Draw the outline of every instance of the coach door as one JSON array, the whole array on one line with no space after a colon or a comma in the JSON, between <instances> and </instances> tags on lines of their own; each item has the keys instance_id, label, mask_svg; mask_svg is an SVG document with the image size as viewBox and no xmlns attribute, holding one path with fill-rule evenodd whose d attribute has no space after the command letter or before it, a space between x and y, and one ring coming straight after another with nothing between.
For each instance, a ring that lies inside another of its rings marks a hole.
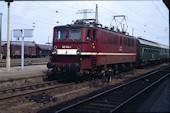
<instances>
[{"instance_id":1,"label":"coach door","mask_svg":"<svg viewBox=\"0 0 170 113\"><path fill-rule=\"evenodd\" d=\"M92 52L97 53L97 46L96 39L97 41L96 36L96 30L92 30L92 47L91 45L92 49ZM91 64L92 68L94 68L95 70L97 61L96 55L93 55L91 59Z\"/></svg>"},{"instance_id":2,"label":"coach door","mask_svg":"<svg viewBox=\"0 0 170 113\"><path fill-rule=\"evenodd\" d=\"M92 32L91 37L92 35L92 41L91 48L92 52L97 52L97 48L96 39L96 30L92 30L91 34Z\"/></svg>"},{"instance_id":3,"label":"coach door","mask_svg":"<svg viewBox=\"0 0 170 113\"><path fill-rule=\"evenodd\" d=\"M89 44L91 49L91 53L90 51L91 55L91 66L92 68L96 68L96 56L97 50L96 37L96 30L92 29L88 29L87 35L87 39L89 40ZM88 38L89 36L91 38L89 39Z\"/></svg>"},{"instance_id":4,"label":"coach door","mask_svg":"<svg viewBox=\"0 0 170 113\"><path fill-rule=\"evenodd\" d=\"M90 48L90 49L92 53L97 52L96 38L96 30L92 29L88 29L87 34L87 38Z\"/></svg>"}]
</instances>

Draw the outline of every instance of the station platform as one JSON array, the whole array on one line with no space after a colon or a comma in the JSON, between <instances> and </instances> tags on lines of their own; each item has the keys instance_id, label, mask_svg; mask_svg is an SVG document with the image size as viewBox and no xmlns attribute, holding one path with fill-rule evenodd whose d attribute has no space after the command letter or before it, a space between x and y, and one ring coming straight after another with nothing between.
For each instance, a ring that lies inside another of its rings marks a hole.
<instances>
[{"instance_id":1,"label":"station platform","mask_svg":"<svg viewBox=\"0 0 170 113\"><path fill-rule=\"evenodd\" d=\"M1 67L0 70L0 81L7 81L12 80L25 78L29 78L39 76L47 75L47 73L48 69L46 65L34 65L30 66L24 66L24 68L22 71L21 66L17 66L13 67L10 68L10 71L6 71L6 67Z\"/></svg>"}]
</instances>

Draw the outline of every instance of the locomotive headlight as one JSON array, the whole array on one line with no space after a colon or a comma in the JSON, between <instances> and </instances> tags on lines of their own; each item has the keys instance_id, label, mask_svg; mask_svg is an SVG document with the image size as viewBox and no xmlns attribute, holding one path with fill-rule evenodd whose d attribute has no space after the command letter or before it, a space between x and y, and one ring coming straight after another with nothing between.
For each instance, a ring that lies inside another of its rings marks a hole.
<instances>
[{"instance_id":1,"label":"locomotive headlight","mask_svg":"<svg viewBox=\"0 0 170 113\"><path fill-rule=\"evenodd\" d=\"M77 53L76 51L77 55L79 55L81 54L81 46L78 46L77 49Z\"/></svg>"},{"instance_id":2,"label":"locomotive headlight","mask_svg":"<svg viewBox=\"0 0 170 113\"><path fill-rule=\"evenodd\" d=\"M57 54L57 46L55 44L54 49L55 50L51 53L56 54Z\"/></svg>"},{"instance_id":3,"label":"locomotive headlight","mask_svg":"<svg viewBox=\"0 0 170 113\"><path fill-rule=\"evenodd\" d=\"M57 50L57 46L55 44L54 49L55 50Z\"/></svg>"}]
</instances>

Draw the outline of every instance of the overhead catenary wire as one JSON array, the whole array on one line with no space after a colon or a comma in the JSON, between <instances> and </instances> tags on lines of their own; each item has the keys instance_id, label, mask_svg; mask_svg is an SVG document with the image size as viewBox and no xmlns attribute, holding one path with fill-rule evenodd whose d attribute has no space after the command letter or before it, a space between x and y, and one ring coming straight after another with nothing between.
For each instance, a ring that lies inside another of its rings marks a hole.
<instances>
[{"instance_id":1,"label":"overhead catenary wire","mask_svg":"<svg viewBox=\"0 0 170 113\"><path fill-rule=\"evenodd\" d=\"M169 12L168 8L166 6L163 2L163 0L159 0L160 4L160 5L164 11L164 14L168 14Z\"/></svg>"},{"instance_id":2,"label":"overhead catenary wire","mask_svg":"<svg viewBox=\"0 0 170 113\"><path fill-rule=\"evenodd\" d=\"M147 24L151 27L153 28L155 28L155 27L162 27L162 28L165 28L165 26L160 26L161 25L151 24L152 21L147 18L144 16L139 14L141 14L132 9L132 8L127 5L125 3L122 2L122 3L125 7L127 7L128 10L131 10L134 13L139 16L134 16L138 18L138 20L140 20L146 23ZM141 18L141 17L143 17ZM143 19L142 19L143 18Z\"/></svg>"},{"instance_id":3,"label":"overhead catenary wire","mask_svg":"<svg viewBox=\"0 0 170 113\"><path fill-rule=\"evenodd\" d=\"M154 5L156 9L157 9L161 16L162 17L166 20L164 21L168 21L165 17L157 6L153 1L153 0L152 1L152 2Z\"/></svg>"},{"instance_id":4,"label":"overhead catenary wire","mask_svg":"<svg viewBox=\"0 0 170 113\"><path fill-rule=\"evenodd\" d=\"M128 21L133 24L135 23L136 24L140 26L139 28L142 28L140 27L145 28L144 26L145 24L146 23L142 24L140 23L128 18ZM103 6L99 4L98 5L98 6L106 10L113 15L116 14L116 15L118 14L109 9L104 7L105 6ZM148 30L147 34L149 32L156 36L160 35L152 31L147 29ZM94 4L96 4L96 3L92 1L88 1ZM135 29L136 29L136 28L135 27ZM142 29L142 31L143 31L143 30Z\"/></svg>"},{"instance_id":5,"label":"overhead catenary wire","mask_svg":"<svg viewBox=\"0 0 170 113\"><path fill-rule=\"evenodd\" d=\"M53 28L55 23L56 23L56 21L51 19L52 18L48 18L41 16L43 15L39 15L37 16L45 19L41 20L38 18L32 19L32 21L36 23L36 27L38 27L38 24L37 23L45 24L53 26L52 28ZM23 15L26 13L29 13L27 11L29 10L24 11L13 8L12 10L14 11L17 10L21 12L18 12L18 14ZM26 23L22 24L22 21L18 22L16 22L12 20L11 19L12 22L10 23L15 23L16 24L17 23L23 25L27 25L25 24ZM15 19L15 15L14 15L12 15L10 16L14 16L13 19L14 17ZM3 16L7 16L5 13ZM47 29L45 27L42 29ZM0 3L0 5L1 5L1 4ZM53 22L52 23L52 21L53 21ZM29 25L28 24L28 26L29 26ZM41 28L42 28L42 27L41 26Z\"/></svg>"},{"instance_id":6,"label":"overhead catenary wire","mask_svg":"<svg viewBox=\"0 0 170 113\"><path fill-rule=\"evenodd\" d=\"M44 26L45 23L46 25L54 26L54 24L57 25L55 23L56 18L58 20L58 19L63 21L60 21L60 23L62 23L65 24L65 21L71 21L72 18L72 16L68 16L68 15L72 15L68 13L60 12L60 11L62 11L61 7L59 11L59 16L57 16L57 14L56 15L53 14L55 13L55 8L53 9L53 8L51 8L50 6L44 5L44 4L40 3L40 5L39 4L35 4L35 3L29 3L30 6L35 6L35 7L26 7L26 12L24 8L24 11L17 9L16 10L19 10L19 12L21 15L23 15L29 12L29 10L36 10L36 8L44 8L45 7L45 9L43 11L46 11L44 12L45 15L42 14L40 13L37 13L37 15L36 15L37 17L31 20L34 21L36 23L36 27L41 26L42 27L42 29L47 29L48 30L49 27L47 28ZM142 23L138 21L135 21L129 18L128 18L128 22L130 22L131 24L135 24L139 26L138 28L135 28L136 31L137 29L141 29L141 31L143 31L142 28L145 28L144 25L146 25L145 21L141 21L145 23ZM104 9L107 11L107 13L112 14L112 15L117 15L117 13L112 10L111 10L107 8L102 5L98 4L100 8L100 7ZM67 7L68 10L70 8L74 9L75 12L76 12L76 10L78 9L77 7L71 6L65 3L62 3L63 7L65 7L66 8L66 6L69 6ZM106 18L108 21L111 21L111 18L108 18L106 16L100 15L99 18L103 20L103 22L106 22ZM149 29L147 29L149 31L145 33L146 34L146 33L150 35L149 32L152 33L153 35L159 35L158 33L155 33L155 32L151 31L152 29L149 30ZM151 25L151 24L149 24L147 25L147 28L151 27L155 29L157 29L157 27L153 27L157 25L153 25L153 24ZM96 3L94 1L93 4L95 4L96 5ZM41 20L39 18L43 18ZM19 23L19 22L15 22L15 23ZM159 26L159 27L163 27L163 26ZM56 10L58 10L57 7ZM15 15L12 15L12 16L15 16ZM50 17L53 17L53 18L50 18ZM14 11L15 9L13 9ZM138 15L137 17L139 17ZM38 19L37 17L39 17ZM148 22L147 20L146 22ZM39 23L38 25L37 23ZM35 8L35 7L37 7ZM39 27L39 28L41 28ZM92 1L91 1L92 2ZM0 4L1 5L1 4ZM6 5L6 4L5 4ZM1 7L2 8L2 7ZM129 9L128 10L129 10ZM108 22L109 23L109 22ZM22 23L21 23L22 24ZM43 23L43 24L42 23ZM42 24L42 25L41 24ZM133 28L133 27L132 27Z\"/></svg>"}]
</instances>

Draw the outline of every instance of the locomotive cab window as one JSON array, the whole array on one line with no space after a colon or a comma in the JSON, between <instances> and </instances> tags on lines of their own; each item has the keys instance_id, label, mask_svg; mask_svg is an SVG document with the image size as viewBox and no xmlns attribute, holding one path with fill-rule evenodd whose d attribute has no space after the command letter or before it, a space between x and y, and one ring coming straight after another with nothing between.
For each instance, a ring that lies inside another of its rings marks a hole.
<instances>
[{"instance_id":1,"label":"locomotive cab window","mask_svg":"<svg viewBox=\"0 0 170 113\"><path fill-rule=\"evenodd\" d=\"M66 37L66 30L64 29L56 29L55 36L55 40L64 40Z\"/></svg>"},{"instance_id":2,"label":"locomotive cab window","mask_svg":"<svg viewBox=\"0 0 170 113\"><path fill-rule=\"evenodd\" d=\"M79 40L81 37L81 29L70 29L69 32L69 39L72 40Z\"/></svg>"},{"instance_id":3,"label":"locomotive cab window","mask_svg":"<svg viewBox=\"0 0 170 113\"><path fill-rule=\"evenodd\" d=\"M87 40L91 40L91 30L89 28L87 31Z\"/></svg>"}]
</instances>

